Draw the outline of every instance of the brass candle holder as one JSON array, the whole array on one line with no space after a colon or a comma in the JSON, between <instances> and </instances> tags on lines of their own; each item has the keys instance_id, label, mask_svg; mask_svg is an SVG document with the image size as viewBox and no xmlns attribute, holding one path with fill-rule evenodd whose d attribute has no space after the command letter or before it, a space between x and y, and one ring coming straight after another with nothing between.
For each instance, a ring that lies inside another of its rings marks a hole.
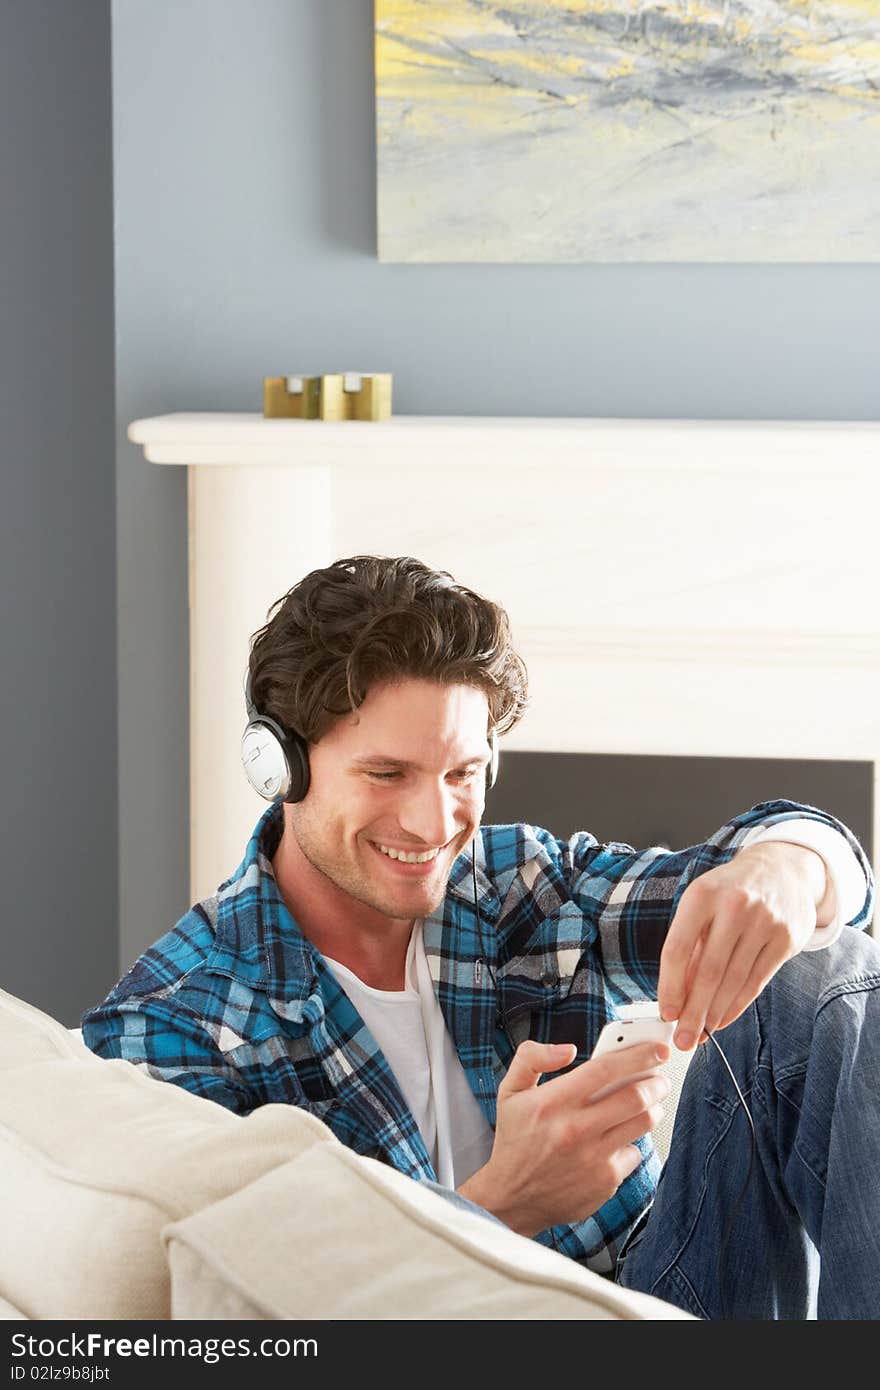
<instances>
[{"instance_id":1,"label":"brass candle holder","mask_svg":"<svg viewBox=\"0 0 880 1390\"><path fill-rule=\"evenodd\" d=\"M263 414L265 418L320 419L330 421L356 420L367 421L385 420L391 418L392 377L390 373L373 373L348 372L318 376L264 377L263 396Z\"/></svg>"}]
</instances>

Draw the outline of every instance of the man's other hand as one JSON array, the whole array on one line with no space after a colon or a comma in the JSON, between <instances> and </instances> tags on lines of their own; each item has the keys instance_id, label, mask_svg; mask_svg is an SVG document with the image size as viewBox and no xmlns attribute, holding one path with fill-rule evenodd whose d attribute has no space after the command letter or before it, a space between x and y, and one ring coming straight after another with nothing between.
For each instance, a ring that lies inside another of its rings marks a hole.
<instances>
[{"instance_id":1,"label":"man's other hand","mask_svg":"<svg viewBox=\"0 0 880 1390\"><path fill-rule=\"evenodd\" d=\"M784 962L802 950L816 928L833 919L835 897L821 857L808 848L779 841L765 841L739 851L732 860L696 878L682 895L661 954L658 997L662 1018L679 1022L673 1041L685 1051L712 1032L728 1026L751 1004Z\"/></svg>"}]
</instances>

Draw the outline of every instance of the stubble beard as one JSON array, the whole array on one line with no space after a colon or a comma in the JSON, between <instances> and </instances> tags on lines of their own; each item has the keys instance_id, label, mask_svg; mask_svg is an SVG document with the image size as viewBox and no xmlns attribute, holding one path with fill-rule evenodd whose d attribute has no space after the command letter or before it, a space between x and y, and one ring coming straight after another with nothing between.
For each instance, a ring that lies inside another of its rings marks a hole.
<instances>
[{"instance_id":1,"label":"stubble beard","mask_svg":"<svg viewBox=\"0 0 880 1390\"><path fill-rule=\"evenodd\" d=\"M357 901L394 920L410 920L430 915L442 902L445 896L449 877L448 872L441 882L429 889L428 883L401 883L399 891L383 890L364 873L355 872L340 874L338 864L316 862L312 860L313 865L328 878L342 891ZM375 852L368 849L367 854Z\"/></svg>"},{"instance_id":2,"label":"stubble beard","mask_svg":"<svg viewBox=\"0 0 880 1390\"><path fill-rule=\"evenodd\" d=\"M401 905L400 892L407 890L407 883L401 882L399 893L392 897L392 890L381 891L360 864L342 864L323 849L319 839L311 837L306 817L295 817L293 824L300 850L311 866L339 890L357 902L370 908L393 920L407 921L428 916L438 908L445 898L454 857L450 861L442 880L428 893L428 883L420 884L414 879L409 887L413 900L405 907ZM371 856L379 854L366 842L361 840L366 855ZM422 894L422 901L415 901L418 889ZM381 872L381 864L377 863L376 873Z\"/></svg>"}]
</instances>

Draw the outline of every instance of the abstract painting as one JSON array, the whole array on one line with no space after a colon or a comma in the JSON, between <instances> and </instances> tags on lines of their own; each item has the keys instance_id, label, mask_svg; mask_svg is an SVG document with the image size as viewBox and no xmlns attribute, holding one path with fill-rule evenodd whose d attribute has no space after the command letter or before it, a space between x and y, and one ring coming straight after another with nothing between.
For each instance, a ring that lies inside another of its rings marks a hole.
<instances>
[{"instance_id":1,"label":"abstract painting","mask_svg":"<svg viewBox=\"0 0 880 1390\"><path fill-rule=\"evenodd\" d=\"M379 259L390 262L872 261L880 259L880 0L507 0L375 0Z\"/></svg>"}]
</instances>

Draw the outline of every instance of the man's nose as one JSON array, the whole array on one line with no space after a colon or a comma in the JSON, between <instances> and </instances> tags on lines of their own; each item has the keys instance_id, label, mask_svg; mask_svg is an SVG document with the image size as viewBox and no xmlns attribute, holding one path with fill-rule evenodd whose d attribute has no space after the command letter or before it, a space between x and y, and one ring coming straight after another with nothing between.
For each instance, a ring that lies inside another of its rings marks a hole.
<instances>
[{"instance_id":1,"label":"man's nose","mask_svg":"<svg viewBox=\"0 0 880 1390\"><path fill-rule=\"evenodd\" d=\"M461 794L457 789L425 779L418 787L410 788L400 808L399 818L402 829L426 845L439 846L448 842L468 821L461 804Z\"/></svg>"}]
</instances>

